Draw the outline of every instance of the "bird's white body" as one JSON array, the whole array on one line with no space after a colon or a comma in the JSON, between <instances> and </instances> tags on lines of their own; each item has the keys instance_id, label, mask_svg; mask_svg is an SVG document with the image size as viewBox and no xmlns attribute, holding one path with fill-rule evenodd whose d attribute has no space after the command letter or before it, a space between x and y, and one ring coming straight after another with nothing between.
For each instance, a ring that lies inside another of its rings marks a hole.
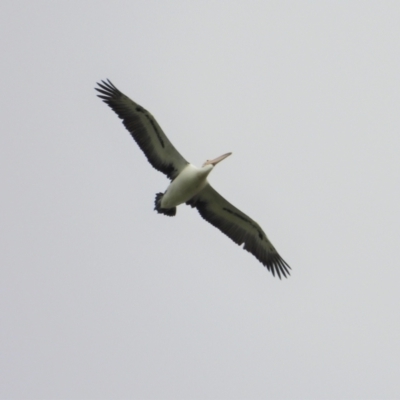
<instances>
[{"instance_id":1,"label":"bird's white body","mask_svg":"<svg viewBox=\"0 0 400 400\"><path fill-rule=\"evenodd\" d=\"M175 207L189 200L203 189L207 183L207 177L213 168L213 165L207 165L201 168L198 168L191 164L188 164L176 178L171 183L164 194L161 200L161 207L166 209Z\"/></svg>"}]
</instances>

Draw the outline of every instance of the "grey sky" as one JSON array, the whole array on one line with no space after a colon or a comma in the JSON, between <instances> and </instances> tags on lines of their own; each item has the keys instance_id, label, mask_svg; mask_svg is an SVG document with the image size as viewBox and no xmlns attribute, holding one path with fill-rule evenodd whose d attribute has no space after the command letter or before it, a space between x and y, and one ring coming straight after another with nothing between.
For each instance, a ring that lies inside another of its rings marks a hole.
<instances>
[{"instance_id":1,"label":"grey sky","mask_svg":"<svg viewBox=\"0 0 400 400\"><path fill-rule=\"evenodd\" d=\"M395 1L268 2L262 1L170 1L64 2L3 0L0 5L1 93L2 132L0 136L0 285L0 397L4 399L81 399L86 398L175 399L399 399L400 307L399 281L400 195L400 3ZM95 96L95 82L109 77L120 90L151 111L178 150L195 165L232 150L233 155L214 170L209 179L220 193L259 222L293 272L288 280L277 280L251 256L206 222L191 208L181 205L174 219L153 212L154 195L167 187L169 180L152 168L114 113Z\"/></svg>"}]
</instances>

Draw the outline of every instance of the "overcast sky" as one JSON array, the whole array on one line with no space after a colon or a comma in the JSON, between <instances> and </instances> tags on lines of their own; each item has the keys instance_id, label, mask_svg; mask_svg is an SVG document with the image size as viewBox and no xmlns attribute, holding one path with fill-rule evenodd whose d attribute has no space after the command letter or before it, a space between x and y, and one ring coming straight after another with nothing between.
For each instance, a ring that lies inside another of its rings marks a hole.
<instances>
[{"instance_id":1,"label":"overcast sky","mask_svg":"<svg viewBox=\"0 0 400 400\"><path fill-rule=\"evenodd\" d=\"M400 271L399 250L400 228L400 2L392 1L0 1L1 92L0 175L0 398L7 399L400 399ZM94 83L105 78L152 113L178 150L195 165L229 151L234 153L210 174L210 182L226 198L257 221L293 271L290 279L275 279L258 261L205 221L192 208L182 205L173 219L153 211L154 195L168 186L166 177L153 169L114 113L95 96Z\"/></svg>"}]
</instances>

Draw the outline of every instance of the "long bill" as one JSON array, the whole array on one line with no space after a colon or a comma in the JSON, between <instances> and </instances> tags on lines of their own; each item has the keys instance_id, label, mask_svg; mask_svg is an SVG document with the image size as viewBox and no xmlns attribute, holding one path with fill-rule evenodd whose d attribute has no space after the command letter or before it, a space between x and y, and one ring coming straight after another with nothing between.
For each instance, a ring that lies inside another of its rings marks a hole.
<instances>
[{"instance_id":1,"label":"long bill","mask_svg":"<svg viewBox=\"0 0 400 400\"><path fill-rule=\"evenodd\" d=\"M207 165L212 165L214 166L232 154L233 153L229 152L216 158L212 160L207 160L203 165L203 167Z\"/></svg>"}]
</instances>

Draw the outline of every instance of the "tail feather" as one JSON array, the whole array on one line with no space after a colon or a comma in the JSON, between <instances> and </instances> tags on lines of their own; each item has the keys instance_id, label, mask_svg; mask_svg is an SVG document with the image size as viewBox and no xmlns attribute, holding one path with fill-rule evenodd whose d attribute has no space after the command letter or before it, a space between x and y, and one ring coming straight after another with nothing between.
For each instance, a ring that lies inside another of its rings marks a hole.
<instances>
[{"instance_id":1,"label":"tail feather","mask_svg":"<svg viewBox=\"0 0 400 400\"><path fill-rule=\"evenodd\" d=\"M159 213L161 213L168 216L175 216L176 214L176 207L165 209L167 208L161 208L161 200L163 196L163 193L158 193L156 194L155 203L155 207L154 209Z\"/></svg>"}]
</instances>

